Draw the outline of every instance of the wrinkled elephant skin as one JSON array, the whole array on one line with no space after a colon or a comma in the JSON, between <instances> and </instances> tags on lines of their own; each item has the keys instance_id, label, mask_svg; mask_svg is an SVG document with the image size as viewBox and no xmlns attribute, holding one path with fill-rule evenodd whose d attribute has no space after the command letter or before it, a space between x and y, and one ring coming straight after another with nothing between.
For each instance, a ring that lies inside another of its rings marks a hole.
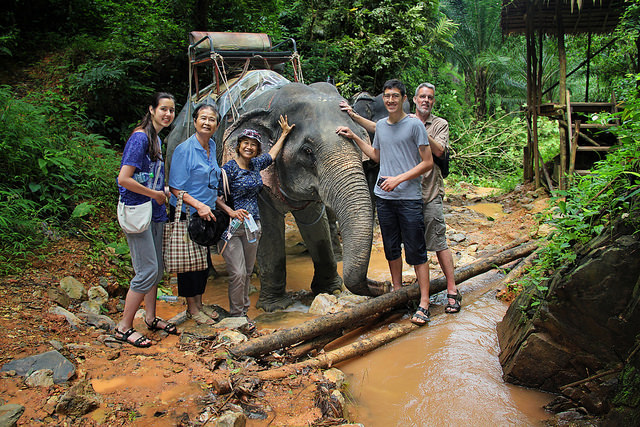
<instances>
[{"instance_id":1,"label":"wrinkled elephant skin","mask_svg":"<svg viewBox=\"0 0 640 427\"><path fill-rule=\"evenodd\" d=\"M314 263L314 275L310 289L316 294L323 292L332 293L341 289L342 280L337 272L325 209L325 205L333 209L339 222L343 241L343 276L345 286L354 293L362 295L378 293L379 284L366 279L372 241L373 217L370 197L361 162L361 151L352 143L334 132L339 125L348 126L364 137L365 131L340 110L339 103L343 99L330 84L318 83L307 86L296 82L268 90L246 103L238 120L226 130L224 138L224 161L234 156L237 136L246 128L256 129L262 136L264 153L282 133L278 121L279 115L287 115L290 124L296 125L273 164L263 172L264 187L258 198L263 232L258 251L258 261L261 285L258 307L268 311L284 308L292 303L286 292L286 275L284 225L284 216L288 211L292 213Z\"/></svg>"}]
</instances>

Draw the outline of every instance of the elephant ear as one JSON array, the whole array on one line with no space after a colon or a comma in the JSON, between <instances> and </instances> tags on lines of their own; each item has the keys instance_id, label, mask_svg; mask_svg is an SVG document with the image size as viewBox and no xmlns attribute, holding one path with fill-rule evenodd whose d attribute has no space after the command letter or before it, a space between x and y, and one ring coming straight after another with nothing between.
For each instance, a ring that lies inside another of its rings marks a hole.
<instances>
[{"instance_id":1,"label":"elephant ear","mask_svg":"<svg viewBox=\"0 0 640 427\"><path fill-rule=\"evenodd\" d=\"M254 109L242 115L229 127L225 130L223 138L223 164L235 157L237 141L238 136L246 129L252 129L258 132L261 136L262 142L261 147L263 153L268 152L273 144L274 133L273 118L274 112L266 109Z\"/></svg>"}]
</instances>

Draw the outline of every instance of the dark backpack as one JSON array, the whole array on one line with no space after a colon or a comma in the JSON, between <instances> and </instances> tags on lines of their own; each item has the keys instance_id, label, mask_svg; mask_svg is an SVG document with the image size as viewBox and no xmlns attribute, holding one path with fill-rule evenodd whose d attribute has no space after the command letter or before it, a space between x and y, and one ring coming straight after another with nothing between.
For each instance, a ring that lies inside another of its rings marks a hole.
<instances>
[{"instance_id":1,"label":"dark backpack","mask_svg":"<svg viewBox=\"0 0 640 427\"><path fill-rule=\"evenodd\" d=\"M443 178L446 178L449 174L450 170L449 169L450 157L449 150L445 149L444 155L442 157L438 157L434 155L433 156L433 160L435 164L436 165L440 168L441 172Z\"/></svg>"}]
</instances>

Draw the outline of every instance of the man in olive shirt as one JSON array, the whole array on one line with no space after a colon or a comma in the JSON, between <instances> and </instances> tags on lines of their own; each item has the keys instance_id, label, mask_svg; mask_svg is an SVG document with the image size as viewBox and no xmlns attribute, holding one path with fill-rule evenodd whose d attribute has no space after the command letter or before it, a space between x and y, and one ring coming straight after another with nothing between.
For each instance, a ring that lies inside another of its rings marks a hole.
<instances>
[{"instance_id":1,"label":"man in olive shirt","mask_svg":"<svg viewBox=\"0 0 640 427\"><path fill-rule=\"evenodd\" d=\"M448 247L446 237L446 225L444 219L443 209L444 183L440 168L434 163L433 169L423 174L421 188L422 186L423 210L425 225L425 237L427 250L435 251L441 268L447 280L447 291L448 303L445 309L445 313L456 313L460 311L461 296L457 291L454 274L454 267L452 254ZM416 89L413 100L416 106L416 116L425 124L433 156L442 157L449 148L449 126L446 120L432 114L432 109L435 103L435 86L429 83L422 83Z\"/></svg>"}]
</instances>

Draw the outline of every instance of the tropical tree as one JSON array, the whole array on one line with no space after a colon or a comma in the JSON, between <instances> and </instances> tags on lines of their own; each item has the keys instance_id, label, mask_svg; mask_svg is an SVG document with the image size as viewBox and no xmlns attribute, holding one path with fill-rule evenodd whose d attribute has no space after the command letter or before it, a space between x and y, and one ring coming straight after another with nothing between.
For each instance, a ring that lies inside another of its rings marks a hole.
<instances>
[{"instance_id":1,"label":"tropical tree","mask_svg":"<svg viewBox=\"0 0 640 427\"><path fill-rule=\"evenodd\" d=\"M502 43L499 24L500 20L501 0L444 0L442 4L444 12L450 19L458 24L458 30L454 37L454 45L451 55L452 62L459 66L464 74L469 98L473 95L476 119L480 120L487 116L487 96L489 87L494 84L499 76L503 75L508 66L509 57L499 54Z\"/></svg>"}]
</instances>

